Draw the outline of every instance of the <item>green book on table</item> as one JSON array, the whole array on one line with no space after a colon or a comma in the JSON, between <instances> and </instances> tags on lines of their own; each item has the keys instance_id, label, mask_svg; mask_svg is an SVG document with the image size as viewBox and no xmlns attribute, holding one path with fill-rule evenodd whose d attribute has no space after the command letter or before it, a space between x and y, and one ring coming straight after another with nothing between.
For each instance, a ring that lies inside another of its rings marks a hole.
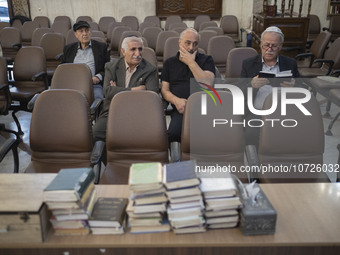
<instances>
[{"instance_id":1,"label":"green book on table","mask_svg":"<svg viewBox=\"0 0 340 255\"><path fill-rule=\"evenodd\" d=\"M157 162L152 162L150 163L138 163L132 164L130 168L129 181L129 185L130 189L136 191L134 190L141 191L152 190L161 188L163 186L162 181L162 167L161 163Z\"/></svg>"}]
</instances>

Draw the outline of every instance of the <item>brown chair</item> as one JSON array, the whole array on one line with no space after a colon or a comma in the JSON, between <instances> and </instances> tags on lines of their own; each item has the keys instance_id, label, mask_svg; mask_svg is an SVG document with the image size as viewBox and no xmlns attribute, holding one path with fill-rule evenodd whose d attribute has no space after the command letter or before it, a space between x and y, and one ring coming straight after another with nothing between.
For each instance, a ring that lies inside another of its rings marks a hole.
<instances>
[{"instance_id":1,"label":"brown chair","mask_svg":"<svg viewBox=\"0 0 340 255\"><path fill-rule=\"evenodd\" d=\"M54 32L63 34L66 39L68 32L70 29L70 25L68 21L54 21L54 22L51 27L52 28Z\"/></svg>"},{"instance_id":2,"label":"brown chair","mask_svg":"<svg viewBox=\"0 0 340 255\"><path fill-rule=\"evenodd\" d=\"M39 23L32 21L26 21L22 26L20 29L21 37L22 41L22 45L25 46L31 46L32 35L34 30L37 28L39 28Z\"/></svg>"},{"instance_id":3,"label":"brown chair","mask_svg":"<svg viewBox=\"0 0 340 255\"><path fill-rule=\"evenodd\" d=\"M231 93L226 91L218 91L222 104L215 105L212 99L206 93L201 91L192 94L188 99L183 117L181 141L181 161L196 159L198 165L204 165L206 164L216 166L217 163L221 167L230 165L239 169L244 163L244 159L245 142L243 125L216 125L214 128L212 124L214 119L224 119L233 120L233 122L242 122L242 116L238 115L233 115L233 99ZM202 101L202 96L206 96L206 103L207 115L201 115ZM239 173L235 174L244 182L249 182L246 173Z\"/></svg>"},{"instance_id":4,"label":"brown chair","mask_svg":"<svg viewBox=\"0 0 340 255\"><path fill-rule=\"evenodd\" d=\"M148 27L144 29L142 35L147 41L148 43L148 47L152 48L152 49L156 50L157 38L159 33L163 31L162 30L160 27Z\"/></svg>"},{"instance_id":5,"label":"brown chair","mask_svg":"<svg viewBox=\"0 0 340 255\"><path fill-rule=\"evenodd\" d=\"M264 124L260 130L260 136L258 152L258 163L263 166L284 166L291 169L291 171L283 171L271 173L264 173L259 176L260 182L266 183L285 182L329 182L329 179L325 173L321 171L310 172L311 168L307 167L313 164L318 165L323 163L324 144L323 123L319 104L312 94L310 100L302 105L311 113L311 116L306 116L294 105L288 104L286 110L286 115L282 117L281 110L281 96L279 92L278 99L278 106L273 113L263 117ZM299 123L294 127L285 127L279 124L272 126L266 119L277 119L281 121L284 119L293 119ZM264 109L269 109L272 105L272 95L269 95L264 102ZM297 93L289 93L288 98L293 99L301 98L301 94Z\"/></svg>"},{"instance_id":6,"label":"brown chair","mask_svg":"<svg viewBox=\"0 0 340 255\"><path fill-rule=\"evenodd\" d=\"M195 17L194 24L194 29L197 31L199 31L200 27L200 24L204 22L208 22L212 20L211 19L209 15L201 14L203 15L199 15Z\"/></svg>"},{"instance_id":7,"label":"brown chair","mask_svg":"<svg viewBox=\"0 0 340 255\"><path fill-rule=\"evenodd\" d=\"M148 27L156 27L157 25L155 23L151 22L143 22L139 24L139 27L138 31L142 33L143 33L144 29Z\"/></svg>"},{"instance_id":8,"label":"brown chair","mask_svg":"<svg viewBox=\"0 0 340 255\"><path fill-rule=\"evenodd\" d=\"M50 28L50 21L48 17L46 16L36 16L33 20L33 21L38 23L41 28L43 27L48 28Z\"/></svg>"},{"instance_id":9,"label":"brown chair","mask_svg":"<svg viewBox=\"0 0 340 255\"><path fill-rule=\"evenodd\" d=\"M303 67L312 67L314 59L322 59L324 55L324 53L329 42L331 37L331 33L327 31L322 31L324 32L319 33L317 37L314 40L311 45L309 52L298 54L295 59L299 59L304 58L304 59L297 62L298 66L298 67L302 68ZM320 63L319 65L315 65L320 68ZM307 60L310 59L309 61Z\"/></svg>"},{"instance_id":10,"label":"brown chair","mask_svg":"<svg viewBox=\"0 0 340 255\"><path fill-rule=\"evenodd\" d=\"M114 21L116 22L111 22L108 26L108 31L106 35L108 43L111 43L112 34L114 29L119 26L120 28L120 26L124 26L126 25L122 22L118 22Z\"/></svg>"},{"instance_id":11,"label":"brown chair","mask_svg":"<svg viewBox=\"0 0 340 255\"><path fill-rule=\"evenodd\" d=\"M9 22L7 22L1 21L0 24L0 30L4 28L5 27L10 27L11 26Z\"/></svg>"},{"instance_id":12,"label":"brown chair","mask_svg":"<svg viewBox=\"0 0 340 255\"><path fill-rule=\"evenodd\" d=\"M19 134L23 134L20 124L15 114L20 110L29 111L28 106L28 102L32 99L34 95L43 91L48 88L48 83L46 69L46 61L44 51L41 47L33 46L28 46L20 49L15 57L14 62L13 70L14 80L11 84L12 86L10 89L11 96L13 101L17 101L20 103L17 105L12 105L11 108L13 110L12 115L17 125Z\"/></svg>"},{"instance_id":13,"label":"brown chair","mask_svg":"<svg viewBox=\"0 0 340 255\"><path fill-rule=\"evenodd\" d=\"M218 27L217 23L214 21L206 21L208 22L203 22L200 24L199 31L201 31L205 29L207 27Z\"/></svg>"},{"instance_id":14,"label":"brown chair","mask_svg":"<svg viewBox=\"0 0 340 255\"><path fill-rule=\"evenodd\" d=\"M115 22L115 18L110 16L104 16L100 18L98 23L99 29L100 31L104 32L105 36L106 35L108 31L108 27L111 22Z\"/></svg>"},{"instance_id":15,"label":"brown chair","mask_svg":"<svg viewBox=\"0 0 340 255\"><path fill-rule=\"evenodd\" d=\"M0 32L0 41L3 53L3 57L5 57L8 63L8 64L12 64L17 53L22 46L21 41L21 36L20 31L18 28L12 27L4 27Z\"/></svg>"},{"instance_id":16,"label":"brown chair","mask_svg":"<svg viewBox=\"0 0 340 255\"><path fill-rule=\"evenodd\" d=\"M178 15L171 15L167 17L165 23L165 30L169 30L169 28L170 24L175 23L180 23L182 22L182 18Z\"/></svg>"},{"instance_id":17,"label":"brown chair","mask_svg":"<svg viewBox=\"0 0 340 255\"><path fill-rule=\"evenodd\" d=\"M89 16L78 16L76 20L76 23L80 21L83 21L92 22L92 18Z\"/></svg>"},{"instance_id":18,"label":"brown chair","mask_svg":"<svg viewBox=\"0 0 340 255\"><path fill-rule=\"evenodd\" d=\"M150 91L125 91L117 94L111 101L107 125L106 141L107 155L107 165L100 181L101 184L128 184L129 168L132 163L155 162L168 163L168 142L165 117L161 100L157 93Z\"/></svg>"},{"instance_id":19,"label":"brown chair","mask_svg":"<svg viewBox=\"0 0 340 255\"><path fill-rule=\"evenodd\" d=\"M179 50L179 46L178 42L179 40L179 36L174 36L176 37L171 37L167 38L164 45L163 62L164 63L167 59L176 55Z\"/></svg>"},{"instance_id":20,"label":"brown chair","mask_svg":"<svg viewBox=\"0 0 340 255\"><path fill-rule=\"evenodd\" d=\"M31 161L25 171L27 173L55 173L64 168L92 167L91 157L94 146L92 132L92 128L88 103L85 96L78 91L67 89L69 90L50 90L42 92L37 99L31 119L30 134Z\"/></svg>"},{"instance_id":21,"label":"brown chair","mask_svg":"<svg viewBox=\"0 0 340 255\"><path fill-rule=\"evenodd\" d=\"M98 23L91 21L92 22L88 22L92 31L97 30L99 30L99 26Z\"/></svg>"},{"instance_id":22,"label":"brown chair","mask_svg":"<svg viewBox=\"0 0 340 255\"><path fill-rule=\"evenodd\" d=\"M174 30L178 28L180 28L184 30L187 28L187 24L183 22L178 22L180 23L173 23L169 24L169 26L168 30Z\"/></svg>"},{"instance_id":23,"label":"brown chair","mask_svg":"<svg viewBox=\"0 0 340 255\"><path fill-rule=\"evenodd\" d=\"M309 17L309 22L308 33L307 44L312 44L312 43L317 37L320 34L321 28L320 20L318 16L313 14L310 14Z\"/></svg>"},{"instance_id":24,"label":"brown chair","mask_svg":"<svg viewBox=\"0 0 340 255\"><path fill-rule=\"evenodd\" d=\"M144 22L150 22L154 23L157 27L161 27L161 25L160 18L157 16L148 16L144 18Z\"/></svg>"},{"instance_id":25,"label":"brown chair","mask_svg":"<svg viewBox=\"0 0 340 255\"><path fill-rule=\"evenodd\" d=\"M240 42L240 37L239 33L240 33L238 20L236 16L232 15L226 15L222 17L220 22L220 26L223 30L225 35L227 35L231 37L234 41L236 43Z\"/></svg>"},{"instance_id":26,"label":"brown chair","mask_svg":"<svg viewBox=\"0 0 340 255\"><path fill-rule=\"evenodd\" d=\"M46 60L47 75L48 75L51 79L58 65L60 64L63 53L63 51L65 44L65 39L63 35L59 33L45 33L42 37L40 41L40 47L42 47L44 51Z\"/></svg>"},{"instance_id":27,"label":"brown chair","mask_svg":"<svg viewBox=\"0 0 340 255\"><path fill-rule=\"evenodd\" d=\"M132 30L131 29L131 28L127 26L118 26L113 29L111 38L109 46L110 54L111 58L119 58L120 54L119 49L120 41L121 35L122 37L123 32Z\"/></svg>"},{"instance_id":28,"label":"brown chair","mask_svg":"<svg viewBox=\"0 0 340 255\"><path fill-rule=\"evenodd\" d=\"M339 38L333 42L326 51L323 59L315 59L313 63L313 64L318 63L322 64L321 67L311 67L299 68L299 72L301 77L305 77L310 78L318 76L327 75L329 75L332 71L340 68L340 40Z\"/></svg>"},{"instance_id":29,"label":"brown chair","mask_svg":"<svg viewBox=\"0 0 340 255\"><path fill-rule=\"evenodd\" d=\"M175 31L161 31L158 35L157 39L156 48L155 50L158 62L158 69L161 71L163 67L163 60L164 48L166 40L171 37L177 37L180 35Z\"/></svg>"},{"instance_id":30,"label":"brown chair","mask_svg":"<svg viewBox=\"0 0 340 255\"><path fill-rule=\"evenodd\" d=\"M122 22L126 25L124 26L128 26L134 31L138 31L139 25L138 19L134 16L124 16L123 18L122 16L121 22Z\"/></svg>"},{"instance_id":31,"label":"brown chair","mask_svg":"<svg viewBox=\"0 0 340 255\"><path fill-rule=\"evenodd\" d=\"M53 23L57 21L63 21L67 23L67 25L68 23L67 30L71 28L71 21L70 17L66 16L56 16ZM57 32L56 30L55 32Z\"/></svg>"},{"instance_id":32,"label":"brown chair","mask_svg":"<svg viewBox=\"0 0 340 255\"><path fill-rule=\"evenodd\" d=\"M36 28L33 32L32 37L31 46L39 46L40 44L41 37L46 33L53 33L53 32L52 28L42 27L38 28Z\"/></svg>"},{"instance_id":33,"label":"brown chair","mask_svg":"<svg viewBox=\"0 0 340 255\"><path fill-rule=\"evenodd\" d=\"M104 39L106 43L106 38L104 32L103 32L99 30L92 30L91 33L92 34L91 37L99 37Z\"/></svg>"},{"instance_id":34,"label":"brown chair","mask_svg":"<svg viewBox=\"0 0 340 255\"><path fill-rule=\"evenodd\" d=\"M202 49L206 52L207 52L208 46L209 41L212 37L217 36L217 32L209 30L203 30L199 32L200 37L198 47Z\"/></svg>"},{"instance_id":35,"label":"brown chair","mask_svg":"<svg viewBox=\"0 0 340 255\"><path fill-rule=\"evenodd\" d=\"M207 54L212 56L216 66L219 70L221 74L224 74L226 70L226 61L230 50L236 47L235 44L234 40L230 37L225 35L221 36L216 36L212 38L209 40Z\"/></svg>"},{"instance_id":36,"label":"brown chair","mask_svg":"<svg viewBox=\"0 0 340 255\"><path fill-rule=\"evenodd\" d=\"M340 37L340 16L336 15L334 15L330 17L330 19L329 28L323 28L323 30L327 30L332 33L331 41L333 41Z\"/></svg>"},{"instance_id":37,"label":"brown chair","mask_svg":"<svg viewBox=\"0 0 340 255\"><path fill-rule=\"evenodd\" d=\"M205 30L210 31L214 31L218 34L216 35L223 35L224 33L223 29L219 27L206 27L201 31L207 31Z\"/></svg>"},{"instance_id":38,"label":"brown chair","mask_svg":"<svg viewBox=\"0 0 340 255\"><path fill-rule=\"evenodd\" d=\"M67 45L71 43L77 42L79 41L76 37L74 33L73 29L69 29L65 38L66 39L65 44L66 45Z\"/></svg>"}]
</instances>

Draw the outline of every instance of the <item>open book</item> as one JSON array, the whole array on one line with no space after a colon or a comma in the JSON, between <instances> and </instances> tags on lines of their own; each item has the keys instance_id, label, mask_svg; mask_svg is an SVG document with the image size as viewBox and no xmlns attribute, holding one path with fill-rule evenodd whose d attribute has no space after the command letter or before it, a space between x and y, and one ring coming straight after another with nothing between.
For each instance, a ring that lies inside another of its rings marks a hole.
<instances>
[{"instance_id":1,"label":"open book","mask_svg":"<svg viewBox=\"0 0 340 255\"><path fill-rule=\"evenodd\" d=\"M288 71L284 71L277 73L276 73L265 71L260 71L259 74L259 78L268 78L270 81L270 85L279 87L281 82L287 81L289 82L293 76L291 70L286 70ZM274 78L279 78L277 79L272 79Z\"/></svg>"}]
</instances>

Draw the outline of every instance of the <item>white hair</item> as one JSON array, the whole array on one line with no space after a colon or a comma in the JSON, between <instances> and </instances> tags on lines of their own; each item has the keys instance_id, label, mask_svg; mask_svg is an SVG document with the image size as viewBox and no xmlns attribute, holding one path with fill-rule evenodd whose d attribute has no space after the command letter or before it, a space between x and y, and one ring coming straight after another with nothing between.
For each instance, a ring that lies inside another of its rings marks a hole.
<instances>
[{"instance_id":1,"label":"white hair","mask_svg":"<svg viewBox=\"0 0 340 255\"><path fill-rule=\"evenodd\" d=\"M279 28L275 26L271 26L269 27L265 30L262 32L261 37L261 41L262 41L264 34L268 32L272 32L276 33L280 36L281 42L282 44L284 41L284 35L281 30L280 28L279 30Z\"/></svg>"},{"instance_id":2,"label":"white hair","mask_svg":"<svg viewBox=\"0 0 340 255\"><path fill-rule=\"evenodd\" d=\"M125 52L128 48L128 43L133 41L134 42L139 42L143 45L141 46L144 47L143 42L143 40L139 37L135 36L132 36L124 38L122 43L121 48L125 50Z\"/></svg>"}]
</instances>

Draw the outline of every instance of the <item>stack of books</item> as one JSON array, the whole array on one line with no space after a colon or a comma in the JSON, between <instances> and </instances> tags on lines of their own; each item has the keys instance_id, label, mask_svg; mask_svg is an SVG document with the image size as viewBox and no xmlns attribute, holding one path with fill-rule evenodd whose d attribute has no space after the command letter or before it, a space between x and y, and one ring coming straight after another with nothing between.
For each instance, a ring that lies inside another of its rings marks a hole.
<instances>
[{"instance_id":1,"label":"stack of books","mask_svg":"<svg viewBox=\"0 0 340 255\"><path fill-rule=\"evenodd\" d=\"M203 194L205 203L205 210L204 214L206 219L207 229L225 228L229 228L236 227L238 223L239 219L239 212L238 210L242 205L240 198L238 195L236 186L234 180L230 176L226 178L201 178L200 188Z\"/></svg>"},{"instance_id":2,"label":"stack of books","mask_svg":"<svg viewBox=\"0 0 340 255\"><path fill-rule=\"evenodd\" d=\"M98 235L109 234L123 234L125 231L126 208L128 203L128 199L126 198L102 197L99 197L96 202L93 209L91 216L88 221L92 234Z\"/></svg>"},{"instance_id":3,"label":"stack of books","mask_svg":"<svg viewBox=\"0 0 340 255\"><path fill-rule=\"evenodd\" d=\"M185 161L167 164L164 166L163 173L163 182L166 188L166 193L168 197L169 201L168 209L167 210L168 218L173 230L177 234L204 232L206 231L205 222L202 211L203 211L204 207L203 199L199 188L200 180L197 178L195 170L197 161L191 160L189 161Z\"/></svg>"},{"instance_id":4,"label":"stack of books","mask_svg":"<svg viewBox=\"0 0 340 255\"><path fill-rule=\"evenodd\" d=\"M54 233L57 235L82 235L89 234L88 221L89 216L91 215L95 199L95 192L94 183L95 175L92 168L75 168L73 169L61 169L57 175L43 191L43 201L47 204L48 209L52 211L52 216L50 220L54 229Z\"/></svg>"},{"instance_id":5,"label":"stack of books","mask_svg":"<svg viewBox=\"0 0 340 255\"><path fill-rule=\"evenodd\" d=\"M170 231L170 227L165 214L167 203L167 198L165 194L165 189L162 182L162 167L161 163L137 163L131 165L129 177L129 188L131 192L129 203L127 207L128 221L130 228L130 233L142 233L165 232Z\"/></svg>"}]
</instances>

